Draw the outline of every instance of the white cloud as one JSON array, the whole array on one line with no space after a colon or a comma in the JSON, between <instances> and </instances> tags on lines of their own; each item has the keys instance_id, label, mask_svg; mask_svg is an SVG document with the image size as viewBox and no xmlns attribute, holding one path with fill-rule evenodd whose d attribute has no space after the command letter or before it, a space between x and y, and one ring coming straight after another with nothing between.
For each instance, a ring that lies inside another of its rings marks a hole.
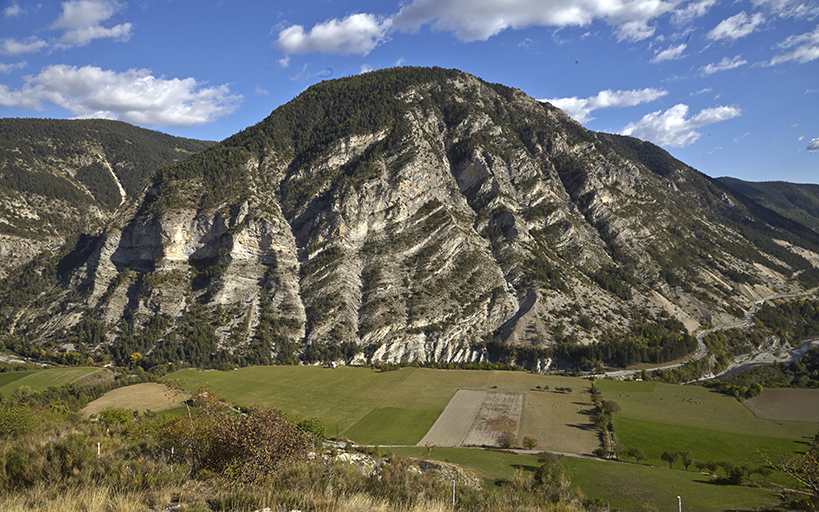
<instances>
[{"instance_id":1,"label":"white cloud","mask_svg":"<svg viewBox=\"0 0 819 512\"><path fill-rule=\"evenodd\" d=\"M120 73L90 66L80 68L63 65L53 65L46 68L38 75L25 77L26 85L18 91L11 90L0 84L0 105L28 109L42 109L44 103L52 103L69 111L77 117L117 119L140 125L169 126L184 126L205 124L235 111L242 99L241 95L231 95L228 86L204 87L193 78L179 79L155 78L148 69L133 69Z\"/></svg>"},{"instance_id":2,"label":"white cloud","mask_svg":"<svg viewBox=\"0 0 819 512\"><path fill-rule=\"evenodd\" d=\"M14 70L26 68L27 64L25 61L19 63L13 64L8 64L0 63L0 73L8 73Z\"/></svg>"},{"instance_id":3,"label":"white cloud","mask_svg":"<svg viewBox=\"0 0 819 512\"><path fill-rule=\"evenodd\" d=\"M0 40L0 54L9 55L18 55L28 53L35 53L48 45L45 41L33 38L26 40L28 42L20 42L14 39L8 38L6 39Z\"/></svg>"},{"instance_id":4,"label":"white cloud","mask_svg":"<svg viewBox=\"0 0 819 512\"><path fill-rule=\"evenodd\" d=\"M269 92L258 85L256 85L254 92L257 95L261 96L265 96L269 94Z\"/></svg>"},{"instance_id":5,"label":"white cloud","mask_svg":"<svg viewBox=\"0 0 819 512\"><path fill-rule=\"evenodd\" d=\"M783 49L794 48L792 51L775 56L767 65L775 65L794 60L801 64L816 60L819 56L819 25L813 32L795 36L791 36L777 46Z\"/></svg>"},{"instance_id":6,"label":"white cloud","mask_svg":"<svg viewBox=\"0 0 819 512\"><path fill-rule=\"evenodd\" d=\"M703 16L716 4L716 0L700 0L689 4L680 9L674 10L672 14L671 20L674 25L679 26L687 25L694 20Z\"/></svg>"},{"instance_id":7,"label":"white cloud","mask_svg":"<svg viewBox=\"0 0 819 512\"><path fill-rule=\"evenodd\" d=\"M4 11L4 17L12 17L17 16L23 13L22 8L16 2L6 8Z\"/></svg>"},{"instance_id":8,"label":"white cloud","mask_svg":"<svg viewBox=\"0 0 819 512\"><path fill-rule=\"evenodd\" d=\"M742 60L740 56L738 55L732 59L724 58L718 64L710 63L700 69L704 75L709 75L721 71L733 69L748 63L746 60Z\"/></svg>"},{"instance_id":9,"label":"white cloud","mask_svg":"<svg viewBox=\"0 0 819 512\"><path fill-rule=\"evenodd\" d=\"M366 64L362 64L360 68L360 74L368 73L374 71L374 68L370 65Z\"/></svg>"},{"instance_id":10,"label":"white cloud","mask_svg":"<svg viewBox=\"0 0 819 512\"><path fill-rule=\"evenodd\" d=\"M813 18L819 15L819 6L814 2L802 0L752 0L755 7L764 7L769 9L775 14L783 18Z\"/></svg>"},{"instance_id":11,"label":"white cloud","mask_svg":"<svg viewBox=\"0 0 819 512\"><path fill-rule=\"evenodd\" d=\"M617 108L633 106L653 101L669 93L665 90L649 88L638 90L621 90L617 91L605 90L592 97L583 99L575 97L568 98L546 99L539 101L546 101L561 109L578 122L583 123L594 119L590 114L595 110L605 108Z\"/></svg>"},{"instance_id":12,"label":"white cloud","mask_svg":"<svg viewBox=\"0 0 819 512\"><path fill-rule=\"evenodd\" d=\"M86 45L95 39L109 38L124 42L129 40L131 36L131 30L133 27L131 23L125 23L113 27L109 29L99 26L91 26L68 31L58 40L58 46L64 46L69 47Z\"/></svg>"},{"instance_id":13,"label":"white cloud","mask_svg":"<svg viewBox=\"0 0 819 512\"><path fill-rule=\"evenodd\" d=\"M805 148L810 152L812 152L819 151L819 138L814 138L809 142L807 147Z\"/></svg>"},{"instance_id":14,"label":"white cloud","mask_svg":"<svg viewBox=\"0 0 819 512\"><path fill-rule=\"evenodd\" d=\"M388 18L383 18L370 14L355 14L342 19L333 19L316 25L307 33L301 25L293 25L280 31L276 44L281 49L287 54L295 54L315 52L331 53L345 55L357 54L367 55L376 47L388 39L387 33L391 26L392 20Z\"/></svg>"},{"instance_id":15,"label":"white cloud","mask_svg":"<svg viewBox=\"0 0 819 512\"><path fill-rule=\"evenodd\" d=\"M707 37L713 40L729 39L734 40L744 37L755 31L758 26L764 22L764 16L760 13L755 13L750 17L743 11L722 21L716 27L706 34Z\"/></svg>"},{"instance_id":16,"label":"white cloud","mask_svg":"<svg viewBox=\"0 0 819 512\"><path fill-rule=\"evenodd\" d=\"M629 124L620 131L621 134L633 136L641 139L650 141L661 146L674 147L685 147L697 141L701 134L695 130L706 125L730 119L741 115L741 110L736 107L722 106L702 110L693 117L687 118L689 107L684 104L678 104L664 112L659 111L651 113L645 116L638 122Z\"/></svg>"},{"instance_id":17,"label":"white cloud","mask_svg":"<svg viewBox=\"0 0 819 512\"><path fill-rule=\"evenodd\" d=\"M62 37L58 40L57 45L63 47L85 46L95 39L108 38L126 42L130 39L133 25L129 23L120 24L110 28L102 27L101 23L108 20L125 6L113 0L73 0L62 3L63 12L60 16L52 25L51 29L64 29L65 31Z\"/></svg>"},{"instance_id":18,"label":"white cloud","mask_svg":"<svg viewBox=\"0 0 819 512\"><path fill-rule=\"evenodd\" d=\"M672 10L676 2L659 0L579 0L573 1L561 0L545 2L541 0L520 0L510 1L488 0L413 0L403 6L393 20L395 28L403 31L414 32L424 25L432 25L433 30L453 32L461 41L474 41L485 40L507 29L518 29L533 26L544 26L561 28L571 26L586 26L599 18L615 27L618 40L642 40L652 35L655 29L648 24L654 19Z\"/></svg>"},{"instance_id":19,"label":"white cloud","mask_svg":"<svg viewBox=\"0 0 819 512\"><path fill-rule=\"evenodd\" d=\"M664 61L681 59L683 57L682 52L687 48L687 44L682 44L670 47L667 49L656 53L655 57L650 60L651 63L659 63Z\"/></svg>"}]
</instances>

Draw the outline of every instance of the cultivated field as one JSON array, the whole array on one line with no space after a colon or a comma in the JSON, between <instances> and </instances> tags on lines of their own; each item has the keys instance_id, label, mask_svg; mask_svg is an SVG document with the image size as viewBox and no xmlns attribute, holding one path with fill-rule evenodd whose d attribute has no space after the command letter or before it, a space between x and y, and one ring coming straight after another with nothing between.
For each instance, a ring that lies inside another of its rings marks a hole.
<instances>
[{"instance_id":1,"label":"cultivated field","mask_svg":"<svg viewBox=\"0 0 819 512\"><path fill-rule=\"evenodd\" d=\"M624 448L641 448L647 456L643 463L668 467L659 457L665 451L689 451L695 460L730 461L737 465L748 464L755 467L761 464L759 452L772 452L785 453L803 449L801 442L806 435L812 437L819 429L819 422L771 420L757 417L736 399L696 386L684 386L647 382L626 382L602 380L597 383L606 400L616 401L623 409L613 416L618 445Z\"/></svg>"},{"instance_id":2,"label":"cultivated field","mask_svg":"<svg viewBox=\"0 0 819 512\"><path fill-rule=\"evenodd\" d=\"M487 393L485 390L458 390L434 424L417 445L421 446L431 445L433 446L450 447L460 446L470 429L475 419Z\"/></svg>"},{"instance_id":3,"label":"cultivated field","mask_svg":"<svg viewBox=\"0 0 819 512\"><path fill-rule=\"evenodd\" d=\"M507 433L518 439L518 435L523 402L523 393L487 393L475 419L463 441L464 446L493 446L497 444L499 437Z\"/></svg>"},{"instance_id":4,"label":"cultivated field","mask_svg":"<svg viewBox=\"0 0 819 512\"><path fill-rule=\"evenodd\" d=\"M107 393L102 397L90 403L82 410L83 414L89 416L109 407L125 407L143 412L149 410L155 412L166 410L180 405L183 400L181 394L169 391L164 384L154 383L142 383L113 390Z\"/></svg>"},{"instance_id":5,"label":"cultivated field","mask_svg":"<svg viewBox=\"0 0 819 512\"><path fill-rule=\"evenodd\" d=\"M386 445L415 445L421 441L459 390L520 394L523 398L518 429L518 445L525 435L539 440L538 448L589 454L600 444L590 423L589 381L567 377L545 376L521 372L463 370L442 370L408 367L395 371L383 372L366 368L344 367L335 369L298 366L271 366L246 368L227 372L184 370L169 377L182 380L188 390L207 383L214 390L220 390L225 398L245 406L273 406L285 412L291 417L316 417L324 423L329 436L339 435L360 443ZM574 388L570 394L543 390L547 385L551 388Z\"/></svg>"},{"instance_id":6,"label":"cultivated field","mask_svg":"<svg viewBox=\"0 0 819 512\"><path fill-rule=\"evenodd\" d=\"M92 367L72 367L43 370L19 372L10 372L0 375L0 394L10 397L20 386L27 386L36 391L46 390L49 386L58 386L82 380L88 383L113 379L113 373L108 370Z\"/></svg>"},{"instance_id":7,"label":"cultivated field","mask_svg":"<svg viewBox=\"0 0 819 512\"><path fill-rule=\"evenodd\" d=\"M745 404L757 417L774 420L781 420L815 422L819 422L819 389L791 389L767 388L760 395L745 402Z\"/></svg>"}]
</instances>

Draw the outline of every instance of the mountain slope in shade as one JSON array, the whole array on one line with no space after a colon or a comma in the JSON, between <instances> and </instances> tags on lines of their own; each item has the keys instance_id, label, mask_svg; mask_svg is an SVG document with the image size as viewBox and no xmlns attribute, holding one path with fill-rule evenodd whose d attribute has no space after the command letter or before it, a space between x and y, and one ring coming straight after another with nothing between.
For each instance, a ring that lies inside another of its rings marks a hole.
<instances>
[{"instance_id":1,"label":"mountain slope in shade","mask_svg":"<svg viewBox=\"0 0 819 512\"><path fill-rule=\"evenodd\" d=\"M613 364L674 359L693 349L685 335L703 322L733 322L751 300L816 284L818 273L807 256L819 252L819 234L763 207L676 160L657 146L631 138L587 131L560 110L506 86L487 83L457 70L400 68L325 82L312 87L258 124L182 162L158 170L136 210L120 211L101 236L86 238L53 269L56 285L27 290L6 281L5 330L45 344L107 354L120 364L136 360L146 368L176 360L195 365L335 360L362 362L440 361L459 362L524 357L543 366L554 357L571 358L579 346L596 342L603 348L576 358ZM504 355L508 346L517 346L517 355Z\"/></svg>"},{"instance_id":2,"label":"mountain slope in shade","mask_svg":"<svg viewBox=\"0 0 819 512\"><path fill-rule=\"evenodd\" d=\"M819 185L811 184L797 184L779 181L763 182L749 182L727 177L721 177L716 180L744 195L753 199L762 205L785 217L801 223L819 233Z\"/></svg>"}]
</instances>

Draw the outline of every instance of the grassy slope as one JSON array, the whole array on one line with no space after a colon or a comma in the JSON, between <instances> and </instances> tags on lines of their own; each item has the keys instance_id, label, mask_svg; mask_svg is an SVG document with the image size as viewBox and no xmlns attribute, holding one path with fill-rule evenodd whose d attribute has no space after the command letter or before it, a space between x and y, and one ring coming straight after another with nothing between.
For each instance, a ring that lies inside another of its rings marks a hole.
<instances>
[{"instance_id":1,"label":"grassy slope","mask_svg":"<svg viewBox=\"0 0 819 512\"><path fill-rule=\"evenodd\" d=\"M759 453L767 451L782 453L803 450L805 436L813 436L819 428L819 424L808 422L778 421L758 418L739 402L733 398L697 386L682 386L645 382L599 381L598 385L607 400L615 400L623 409L615 415L614 423L618 442L624 448L636 447L643 450L648 457L641 463L667 468L668 464L659 458L664 451L689 451L695 460L730 461L737 465L747 464L756 467L764 465ZM771 476L773 482L793 485L791 481L778 473ZM683 469L681 462L676 462L673 468Z\"/></svg>"},{"instance_id":2,"label":"grassy slope","mask_svg":"<svg viewBox=\"0 0 819 512\"><path fill-rule=\"evenodd\" d=\"M676 510L676 495L683 498L683 511L717 512L727 510L751 510L776 504L777 500L767 489L713 485L711 478L692 471L687 472L636 464L564 457L562 462L570 474L573 488L592 498L601 497L614 509L631 510L641 510L645 504L652 504L662 510ZM519 469L529 475L540 465L535 455L519 455L464 448L434 448L430 456L433 460L446 461L474 468L487 479L508 479ZM382 454L393 452L399 456L424 458L424 448L408 448L382 449Z\"/></svg>"},{"instance_id":3,"label":"grassy slope","mask_svg":"<svg viewBox=\"0 0 819 512\"><path fill-rule=\"evenodd\" d=\"M39 391L47 389L50 386L59 386L70 383L90 374L101 371L100 368L90 367L73 367L69 368L61 368L38 371L12 372L4 374L0 374L0 394L8 396L14 393L16 389L22 386L29 386L32 390Z\"/></svg>"},{"instance_id":4,"label":"grassy slope","mask_svg":"<svg viewBox=\"0 0 819 512\"><path fill-rule=\"evenodd\" d=\"M677 510L677 495L682 497L683 511L714 512L729 510L757 510L763 507L775 505L777 500L768 489L715 485L712 478L693 471L688 472L635 464L583 459L565 458L564 463L572 473L572 487L581 491L590 497L602 497L612 508L627 510L642 510L645 504L651 504L661 510Z\"/></svg>"}]
</instances>

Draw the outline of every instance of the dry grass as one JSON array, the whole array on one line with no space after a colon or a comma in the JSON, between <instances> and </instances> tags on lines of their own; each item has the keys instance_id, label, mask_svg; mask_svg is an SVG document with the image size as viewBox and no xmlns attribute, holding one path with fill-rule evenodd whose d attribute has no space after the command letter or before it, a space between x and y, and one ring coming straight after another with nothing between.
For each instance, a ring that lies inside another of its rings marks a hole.
<instances>
[{"instance_id":1,"label":"dry grass","mask_svg":"<svg viewBox=\"0 0 819 512\"><path fill-rule=\"evenodd\" d=\"M743 402L757 417L761 418L784 421L796 421L819 422L819 389L768 388L763 391L761 395Z\"/></svg>"},{"instance_id":2,"label":"dry grass","mask_svg":"<svg viewBox=\"0 0 819 512\"><path fill-rule=\"evenodd\" d=\"M88 404L82 411L87 416L98 413L103 410L110 407L124 407L137 410L142 413L148 410L156 412L172 408L182 403L182 396L178 393L171 393L165 385L157 383L144 383L125 387L110 391L100 398Z\"/></svg>"}]
</instances>

